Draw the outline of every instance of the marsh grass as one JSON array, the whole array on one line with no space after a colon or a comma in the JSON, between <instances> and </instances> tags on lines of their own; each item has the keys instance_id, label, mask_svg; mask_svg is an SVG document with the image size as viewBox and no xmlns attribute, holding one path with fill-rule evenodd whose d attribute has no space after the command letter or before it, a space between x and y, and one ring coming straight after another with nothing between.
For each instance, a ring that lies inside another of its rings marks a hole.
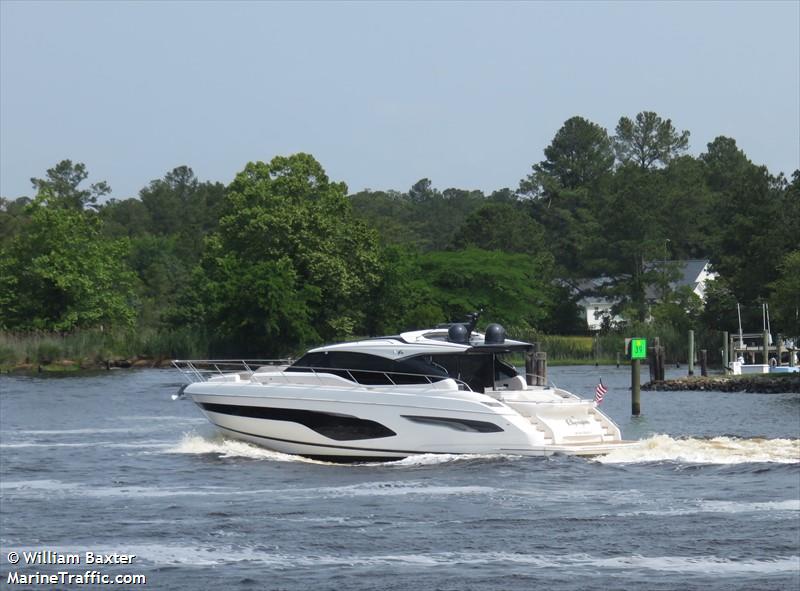
<instances>
[{"instance_id":1,"label":"marsh grass","mask_svg":"<svg viewBox=\"0 0 800 591\"><path fill-rule=\"evenodd\" d=\"M65 334L41 332L9 333L0 331L0 367L12 367L28 365L50 366L57 363L70 362L78 366L90 366L102 364L112 360L142 358L162 359L171 358L202 358L208 356L209 338L205 331L192 328L180 328L173 331L149 329L133 331L79 331Z\"/></svg>"}]
</instances>

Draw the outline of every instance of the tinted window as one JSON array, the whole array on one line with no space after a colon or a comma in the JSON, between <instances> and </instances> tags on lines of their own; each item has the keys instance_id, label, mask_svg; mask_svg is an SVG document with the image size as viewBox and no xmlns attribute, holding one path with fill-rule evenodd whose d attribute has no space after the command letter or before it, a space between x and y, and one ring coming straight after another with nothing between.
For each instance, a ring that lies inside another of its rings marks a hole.
<instances>
[{"instance_id":1,"label":"tinted window","mask_svg":"<svg viewBox=\"0 0 800 591\"><path fill-rule=\"evenodd\" d=\"M412 384L426 383L449 377L446 370L431 363L424 358L418 357L397 361L373 355L361 353L332 351L324 352L308 353L295 362L287 371L303 371L310 368L317 369L325 369L331 373L352 381L367 385Z\"/></svg>"}]
</instances>

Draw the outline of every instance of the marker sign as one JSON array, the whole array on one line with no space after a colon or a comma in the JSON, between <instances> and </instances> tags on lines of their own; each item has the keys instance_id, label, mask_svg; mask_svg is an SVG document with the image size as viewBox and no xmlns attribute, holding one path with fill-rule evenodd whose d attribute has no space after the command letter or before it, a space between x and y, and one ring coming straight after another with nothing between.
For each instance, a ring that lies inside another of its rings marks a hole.
<instances>
[{"instance_id":1,"label":"marker sign","mask_svg":"<svg viewBox=\"0 0 800 591\"><path fill-rule=\"evenodd\" d=\"M630 342L630 347L631 359L646 359L647 355L647 339L643 338L632 338Z\"/></svg>"}]
</instances>

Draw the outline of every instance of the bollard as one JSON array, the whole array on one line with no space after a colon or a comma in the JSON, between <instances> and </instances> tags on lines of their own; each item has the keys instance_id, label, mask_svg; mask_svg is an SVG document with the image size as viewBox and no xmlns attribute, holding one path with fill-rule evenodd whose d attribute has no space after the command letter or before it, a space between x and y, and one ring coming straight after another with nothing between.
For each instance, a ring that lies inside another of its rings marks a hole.
<instances>
[{"instance_id":1,"label":"bollard","mask_svg":"<svg viewBox=\"0 0 800 591\"><path fill-rule=\"evenodd\" d=\"M688 375L693 377L694 373L694 330L689 330L689 339L688 362Z\"/></svg>"},{"instance_id":2,"label":"bollard","mask_svg":"<svg viewBox=\"0 0 800 591\"><path fill-rule=\"evenodd\" d=\"M707 366L707 351L708 350L704 349L700 351L700 358L701 376L705 377L708 375Z\"/></svg>"},{"instance_id":3,"label":"bollard","mask_svg":"<svg viewBox=\"0 0 800 591\"><path fill-rule=\"evenodd\" d=\"M631 362L631 411L633 416L639 416L641 408L640 401L640 359L633 359Z\"/></svg>"}]
</instances>

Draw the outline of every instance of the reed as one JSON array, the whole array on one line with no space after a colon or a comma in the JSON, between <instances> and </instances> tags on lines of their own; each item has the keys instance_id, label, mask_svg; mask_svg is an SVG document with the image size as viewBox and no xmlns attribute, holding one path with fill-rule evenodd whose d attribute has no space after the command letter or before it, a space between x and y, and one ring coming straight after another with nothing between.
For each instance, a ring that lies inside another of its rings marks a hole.
<instances>
[{"instance_id":1,"label":"reed","mask_svg":"<svg viewBox=\"0 0 800 591\"><path fill-rule=\"evenodd\" d=\"M206 358L209 348L209 338L206 331L192 327L183 327L176 329L145 329L129 331L101 331L97 330L77 331L70 333L28 332L20 333L0 332L0 367L11 367L29 365L47 365L66 361L82 366L96 365L115 360L142 358L162 359L171 358Z\"/></svg>"}]
</instances>

